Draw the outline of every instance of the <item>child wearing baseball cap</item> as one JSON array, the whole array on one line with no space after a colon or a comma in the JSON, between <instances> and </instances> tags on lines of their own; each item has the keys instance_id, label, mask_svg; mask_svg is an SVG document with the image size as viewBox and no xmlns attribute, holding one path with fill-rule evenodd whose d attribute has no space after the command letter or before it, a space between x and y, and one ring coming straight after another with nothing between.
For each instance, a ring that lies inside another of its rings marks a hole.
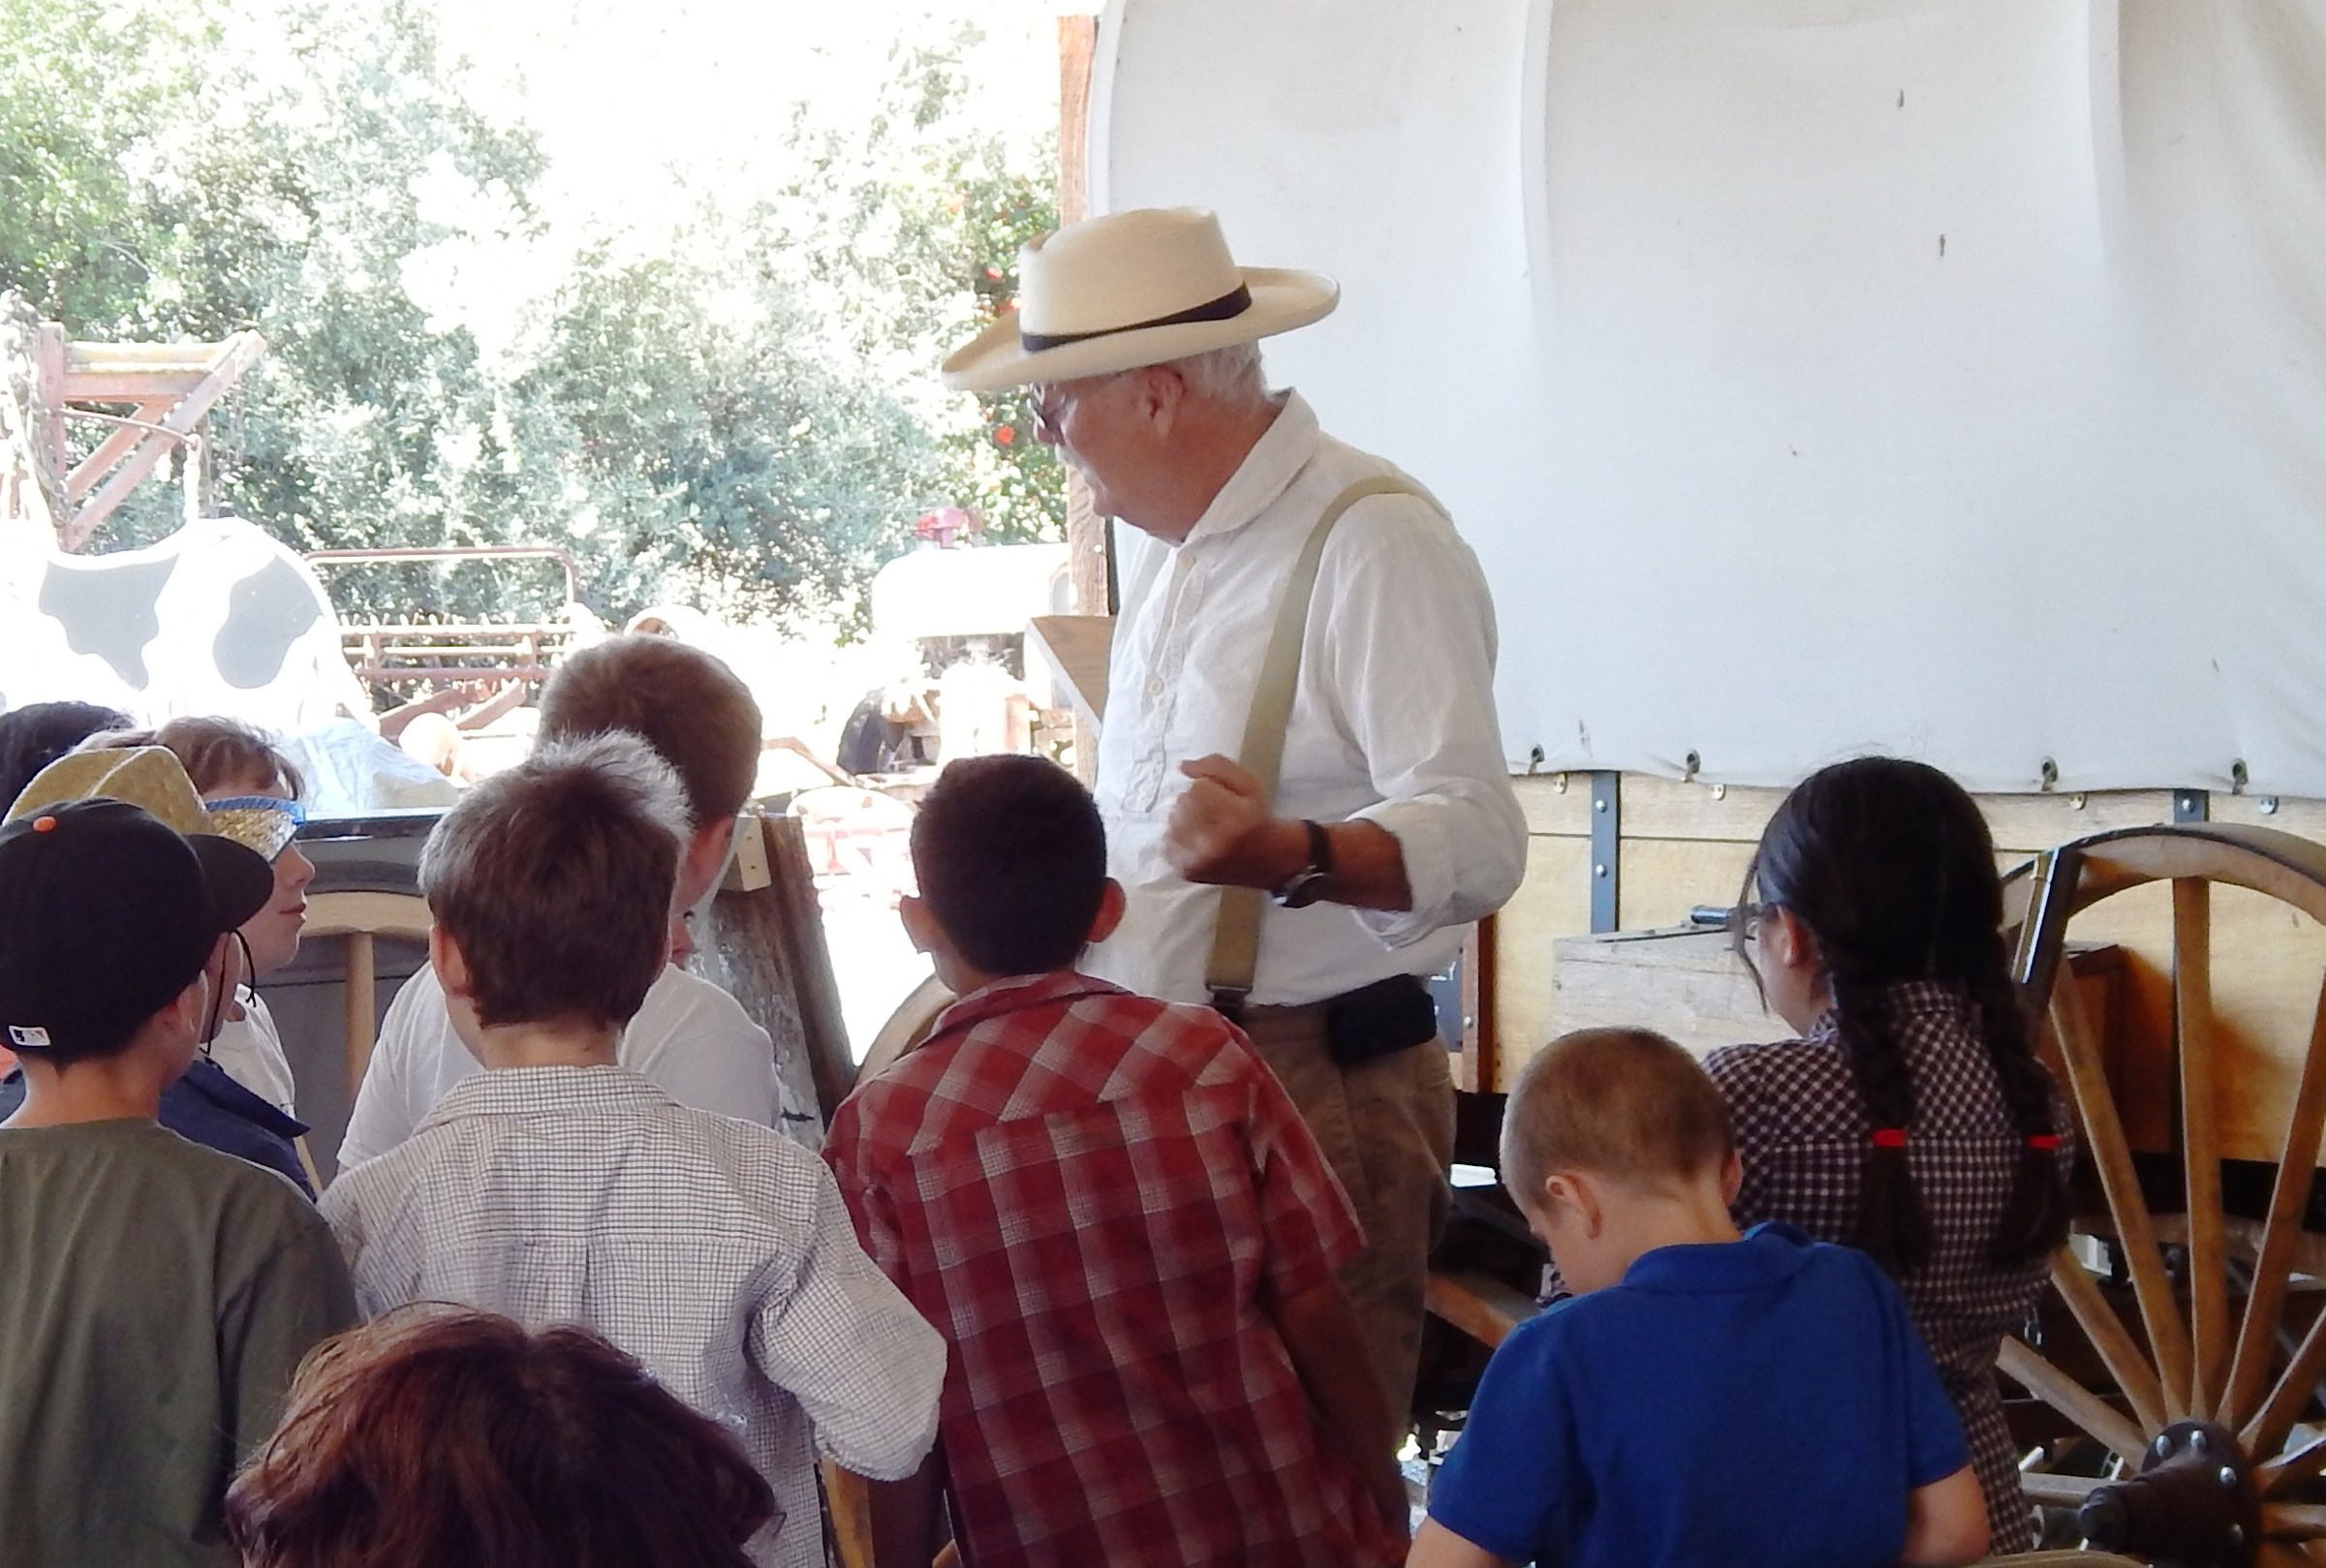
<instances>
[{"instance_id":1,"label":"child wearing baseball cap","mask_svg":"<svg viewBox=\"0 0 2326 1568\"><path fill-rule=\"evenodd\" d=\"M309 1346L355 1320L352 1287L326 1226L288 1180L180 1138L155 1122L163 1090L194 1060L229 935L267 903L274 877L263 856L221 836L182 836L138 806L100 798L60 804L0 826L0 1037L24 1063L26 1097L0 1132L0 1559L16 1567L224 1559L221 1499L235 1462L270 1431L293 1369Z\"/></svg>"}]
</instances>

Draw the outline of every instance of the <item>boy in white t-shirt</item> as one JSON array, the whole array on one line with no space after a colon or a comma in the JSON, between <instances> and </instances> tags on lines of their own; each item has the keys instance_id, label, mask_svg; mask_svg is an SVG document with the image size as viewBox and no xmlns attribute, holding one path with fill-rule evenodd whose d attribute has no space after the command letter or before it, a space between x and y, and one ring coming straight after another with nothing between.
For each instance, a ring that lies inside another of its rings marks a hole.
<instances>
[{"instance_id":1,"label":"boy in white t-shirt","mask_svg":"<svg viewBox=\"0 0 2326 1568\"><path fill-rule=\"evenodd\" d=\"M626 730L645 741L677 774L685 797L689 831L671 904L673 959L682 960L692 945L684 918L710 892L725 869L737 818L754 789L760 748L760 715L749 691L725 663L708 653L666 637L633 634L610 639L569 657L544 687L540 709L540 744ZM674 965L664 969L620 1041L619 1060L684 1104L796 1131L814 1122L786 1117L769 1037L725 991ZM425 967L400 989L388 1013L337 1156L342 1171L381 1155L403 1143L441 1097L478 1066L453 1033L441 986Z\"/></svg>"}]
</instances>

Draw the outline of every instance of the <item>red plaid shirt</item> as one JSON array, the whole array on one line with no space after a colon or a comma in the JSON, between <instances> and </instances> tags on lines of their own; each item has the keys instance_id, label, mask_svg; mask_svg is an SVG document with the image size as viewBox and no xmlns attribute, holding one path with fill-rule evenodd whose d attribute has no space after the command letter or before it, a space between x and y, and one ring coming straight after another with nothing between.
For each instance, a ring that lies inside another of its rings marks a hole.
<instances>
[{"instance_id":1,"label":"red plaid shirt","mask_svg":"<svg viewBox=\"0 0 2326 1568\"><path fill-rule=\"evenodd\" d=\"M1268 1564L1347 1568L1399 1560L1352 1469L1326 1451L1267 1304L1323 1285L1362 1243L1351 1208L1280 1084L1240 1034L1208 1009L1154 1001L1070 972L1009 981L975 993L946 1012L926 1044L855 1091L837 1113L824 1150L869 1253L952 1347L939 1423L965 1559L978 1568Z\"/></svg>"}]
</instances>

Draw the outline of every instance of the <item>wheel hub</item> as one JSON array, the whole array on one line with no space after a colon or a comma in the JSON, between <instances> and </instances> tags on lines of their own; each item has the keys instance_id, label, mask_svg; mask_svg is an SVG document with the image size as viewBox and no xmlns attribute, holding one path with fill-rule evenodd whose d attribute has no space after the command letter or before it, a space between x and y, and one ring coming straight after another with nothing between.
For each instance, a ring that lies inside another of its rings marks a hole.
<instances>
[{"instance_id":1,"label":"wheel hub","mask_svg":"<svg viewBox=\"0 0 2326 1568\"><path fill-rule=\"evenodd\" d=\"M2181 1420L2165 1428L2145 1451L2142 1468L2131 1477L2096 1488L2080 1506L2078 1527L2093 1546L2155 1562L2159 1568L2250 1568L2260 1530L2258 1498L2248 1462L2231 1432L2213 1423Z\"/></svg>"}]
</instances>

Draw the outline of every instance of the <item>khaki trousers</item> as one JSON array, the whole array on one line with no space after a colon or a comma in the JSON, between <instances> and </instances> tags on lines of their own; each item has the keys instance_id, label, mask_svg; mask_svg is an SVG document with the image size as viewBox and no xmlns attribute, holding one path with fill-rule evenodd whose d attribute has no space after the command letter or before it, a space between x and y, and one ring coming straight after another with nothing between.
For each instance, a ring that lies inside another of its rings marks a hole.
<instances>
[{"instance_id":1,"label":"khaki trousers","mask_svg":"<svg viewBox=\"0 0 2326 1568\"><path fill-rule=\"evenodd\" d=\"M1454 1137L1454 1103L1445 1047L1436 1039L1346 1068L1332 1062L1325 1046L1325 1007L1318 1005L1248 1008L1242 1027L1286 1088L1350 1200L1366 1234L1366 1248L1339 1273L1402 1430L1418 1371L1428 1255L1445 1221L1450 1200L1447 1176Z\"/></svg>"}]
</instances>

